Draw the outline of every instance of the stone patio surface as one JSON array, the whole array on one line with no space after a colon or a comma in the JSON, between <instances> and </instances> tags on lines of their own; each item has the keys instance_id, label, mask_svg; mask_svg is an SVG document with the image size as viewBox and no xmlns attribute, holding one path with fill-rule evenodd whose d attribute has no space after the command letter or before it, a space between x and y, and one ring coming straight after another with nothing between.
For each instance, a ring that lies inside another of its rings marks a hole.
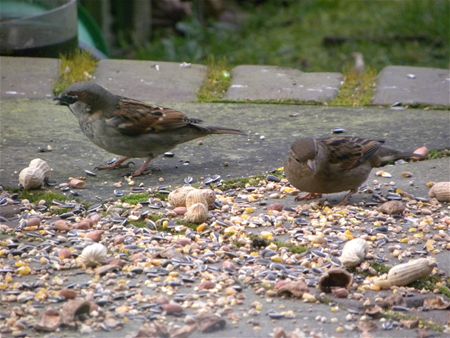
<instances>
[{"instance_id":1,"label":"stone patio surface","mask_svg":"<svg viewBox=\"0 0 450 338\"><path fill-rule=\"evenodd\" d=\"M344 77L339 73L306 73L296 69L291 69L272 66L260 66L247 65L234 68L232 72L232 83L224 99L249 101L254 100L292 100L314 102L326 102L333 99L337 96Z\"/></svg>"},{"instance_id":2,"label":"stone patio surface","mask_svg":"<svg viewBox=\"0 0 450 338\"><path fill-rule=\"evenodd\" d=\"M40 99L53 97L53 84L57 81L59 74L59 62L57 59L43 58L9 57L0 57L0 99L14 99L27 98L31 99L40 98Z\"/></svg>"},{"instance_id":3,"label":"stone patio surface","mask_svg":"<svg viewBox=\"0 0 450 338\"><path fill-rule=\"evenodd\" d=\"M156 61L112 60L100 60L95 76L97 82L116 94L157 103L160 102L191 102L196 101L196 95L206 76L206 67L202 65L195 65Z\"/></svg>"},{"instance_id":4,"label":"stone patio surface","mask_svg":"<svg viewBox=\"0 0 450 338\"><path fill-rule=\"evenodd\" d=\"M346 128L347 134L387 140L386 145L399 149L413 150L424 144L431 149L450 148L450 111L398 110L372 108L354 109L285 105L225 104L176 104L170 106L183 111L189 116L203 119L205 125L216 125L242 128L248 136L213 135L203 139L201 144L197 141L182 144L173 150L175 156L171 158L161 156L155 160L151 174L136 180L147 185L170 184L182 184L185 177L192 176L197 182L202 177L218 174L225 179L260 174L283 165L290 145L297 137L329 135L333 128ZM85 176L85 169L90 170L115 156L95 146L81 132L77 122L68 109L54 104L51 100L25 100L17 101L7 100L1 104L2 136L2 162L0 174L0 183L10 187L17 186L17 174L32 158L40 157L48 161L54 170L52 177L58 181L65 181L68 177ZM97 172L99 176L87 179L91 189L80 192L83 197L91 199L97 196L105 197L113 192L112 182L119 180L133 169ZM46 149L49 145L53 151L41 153L38 148ZM143 159L134 159L136 166L142 163ZM158 181L162 176L164 183Z\"/></svg>"},{"instance_id":5,"label":"stone patio surface","mask_svg":"<svg viewBox=\"0 0 450 338\"><path fill-rule=\"evenodd\" d=\"M373 103L377 105L390 105L395 103L408 104L439 105L450 106L450 70L442 69L419 67L395 66L390 66L383 69L378 78L376 93L374 98Z\"/></svg>"}]
</instances>

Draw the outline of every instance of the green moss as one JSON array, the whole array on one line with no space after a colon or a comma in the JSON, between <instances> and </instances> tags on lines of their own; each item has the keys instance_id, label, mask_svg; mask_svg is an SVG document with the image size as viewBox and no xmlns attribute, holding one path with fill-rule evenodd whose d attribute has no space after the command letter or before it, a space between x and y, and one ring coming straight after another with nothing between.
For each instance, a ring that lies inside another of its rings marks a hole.
<instances>
[{"instance_id":1,"label":"green moss","mask_svg":"<svg viewBox=\"0 0 450 338\"><path fill-rule=\"evenodd\" d=\"M369 265L379 274L389 273L388 272L391 267L382 263L374 262Z\"/></svg>"},{"instance_id":2,"label":"green moss","mask_svg":"<svg viewBox=\"0 0 450 338\"><path fill-rule=\"evenodd\" d=\"M73 209L69 208L56 208L54 209L50 210L51 214L56 215L60 215L71 211Z\"/></svg>"},{"instance_id":3,"label":"green moss","mask_svg":"<svg viewBox=\"0 0 450 338\"><path fill-rule=\"evenodd\" d=\"M407 320L418 320L419 322L419 328L428 329L438 332L443 332L445 327L441 325L434 322L430 320L425 320L418 317L413 316L398 312L392 311L389 310L382 313L382 316L385 318L398 321Z\"/></svg>"},{"instance_id":4,"label":"green moss","mask_svg":"<svg viewBox=\"0 0 450 338\"><path fill-rule=\"evenodd\" d=\"M257 175L259 176L254 176L245 178L241 178L229 180L222 182L222 184L219 188L222 190L229 190L233 189L244 188L247 186L251 186L259 184L260 181L265 179L265 176L261 175Z\"/></svg>"},{"instance_id":5,"label":"green moss","mask_svg":"<svg viewBox=\"0 0 450 338\"><path fill-rule=\"evenodd\" d=\"M155 193L136 193L130 194L121 198L120 200L124 203L128 203L134 205L141 203L148 202L149 198L157 198L163 201L167 201L168 195L166 194L161 193L157 192L153 192Z\"/></svg>"},{"instance_id":6,"label":"green moss","mask_svg":"<svg viewBox=\"0 0 450 338\"><path fill-rule=\"evenodd\" d=\"M159 200L163 201L167 201L168 199L168 194L166 194L158 192L152 192L154 193L149 193L149 197L161 199Z\"/></svg>"},{"instance_id":7,"label":"green moss","mask_svg":"<svg viewBox=\"0 0 450 338\"><path fill-rule=\"evenodd\" d=\"M60 60L60 71L59 78L55 85L53 89L55 95L58 95L74 83L91 80L96 69L97 65L97 61L89 53L80 50L68 56L62 56Z\"/></svg>"},{"instance_id":8,"label":"green moss","mask_svg":"<svg viewBox=\"0 0 450 338\"><path fill-rule=\"evenodd\" d=\"M30 191L24 190L22 191L18 191L20 200L21 199L26 199L33 203L39 202L40 200L44 200L48 203L50 203L54 200L60 201L64 201L68 200L68 197L62 194L53 191L47 190L42 190Z\"/></svg>"},{"instance_id":9,"label":"green moss","mask_svg":"<svg viewBox=\"0 0 450 338\"><path fill-rule=\"evenodd\" d=\"M124 203L128 203L134 205L144 202L147 202L149 198L150 197L148 193L139 193L135 194L130 194L121 198L121 201Z\"/></svg>"},{"instance_id":10,"label":"green moss","mask_svg":"<svg viewBox=\"0 0 450 338\"><path fill-rule=\"evenodd\" d=\"M165 216L161 213L153 213L155 214L151 214L147 215L147 218L152 221L155 222L159 220Z\"/></svg>"},{"instance_id":11,"label":"green moss","mask_svg":"<svg viewBox=\"0 0 450 338\"><path fill-rule=\"evenodd\" d=\"M179 219L175 221L178 225L182 225L193 230L196 230L199 225L199 224L187 222L186 221L182 219Z\"/></svg>"},{"instance_id":12,"label":"green moss","mask_svg":"<svg viewBox=\"0 0 450 338\"><path fill-rule=\"evenodd\" d=\"M270 174L279 178L285 178L284 167L279 167L281 168L278 168L270 172Z\"/></svg>"},{"instance_id":13,"label":"green moss","mask_svg":"<svg viewBox=\"0 0 450 338\"><path fill-rule=\"evenodd\" d=\"M437 159L441 158L450 157L450 149L444 149L440 150L430 150L429 155L428 153L428 158L431 159Z\"/></svg>"},{"instance_id":14,"label":"green moss","mask_svg":"<svg viewBox=\"0 0 450 338\"><path fill-rule=\"evenodd\" d=\"M377 76L377 71L372 68L368 68L364 73L360 74L352 69L349 69L344 72L344 83L339 92L338 96L328 104L332 106L343 106L358 107L370 105L373 97L376 78Z\"/></svg>"},{"instance_id":15,"label":"green moss","mask_svg":"<svg viewBox=\"0 0 450 338\"><path fill-rule=\"evenodd\" d=\"M291 253L297 254L301 254L307 251L309 249L305 246L297 245L290 243L279 241L273 240L275 241L270 241L259 236L255 234L250 234L249 237L252 241L252 246L256 249L260 249L266 247L272 243L276 245L276 246L280 248L283 247L287 248Z\"/></svg>"},{"instance_id":16,"label":"green moss","mask_svg":"<svg viewBox=\"0 0 450 338\"><path fill-rule=\"evenodd\" d=\"M231 83L231 68L225 59L216 60L214 57L209 57L207 64L207 76L203 84L198 93L197 97L199 102L214 102L222 98L229 87Z\"/></svg>"},{"instance_id":17,"label":"green moss","mask_svg":"<svg viewBox=\"0 0 450 338\"><path fill-rule=\"evenodd\" d=\"M443 286L439 288L439 292L443 295L449 298L450 298L450 288L447 286Z\"/></svg>"},{"instance_id":18,"label":"green moss","mask_svg":"<svg viewBox=\"0 0 450 338\"><path fill-rule=\"evenodd\" d=\"M147 226L147 222L144 220L138 220L134 221L129 221L129 225L130 224L136 227L141 228L146 228Z\"/></svg>"},{"instance_id":19,"label":"green moss","mask_svg":"<svg viewBox=\"0 0 450 338\"><path fill-rule=\"evenodd\" d=\"M300 254L305 253L308 249L308 247L300 245L295 245L291 243L282 242L280 241L274 241L273 243L277 245L279 247L284 247L288 249L289 251L290 252L294 254Z\"/></svg>"},{"instance_id":20,"label":"green moss","mask_svg":"<svg viewBox=\"0 0 450 338\"><path fill-rule=\"evenodd\" d=\"M408 286L413 287L419 290L425 289L426 290L432 292L436 290L441 294L449 298L450 298L450 279L447 279L446 283L442 278L436 275L432 275L418 280ZM438 286L438 284L440 284L443 283L447 285L442 286Z\"/></svg>"},{"instance_id":21,"label":"green moss","mask_svg":"<svg viewBox=\"0 0 450 338\"><path fill-rule=\"evenodd\" d=\"M430 275L432 276L425 277L415 281L408 286L413 287L419 290L426 289L424 290L432 291L436 289L436 283L441 282L441 278L439 276L435 275Z\"/></svg>"}]
</instances>

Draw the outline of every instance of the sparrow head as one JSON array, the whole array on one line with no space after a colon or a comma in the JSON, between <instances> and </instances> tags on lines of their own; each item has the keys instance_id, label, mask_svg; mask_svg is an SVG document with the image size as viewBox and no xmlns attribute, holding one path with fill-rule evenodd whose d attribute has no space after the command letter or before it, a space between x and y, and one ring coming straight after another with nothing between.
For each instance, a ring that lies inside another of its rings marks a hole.
<instances>
[{"instance_id":1,"label":"sparrow head","mask_svg":"<svg viewBox=\"0 0 450 338\"><path fill-rule=\"evenodd\" d=\"M116 96L109 92L101 86L93 82L81 82L75 84L71 86L62 93L59 97L55 97L54 100L58 102L59 105L69 106L74 103L81 102L87 105L92 108L99 107L110 102L114 102L113 99Z\"/></svg>"}]
</instances>

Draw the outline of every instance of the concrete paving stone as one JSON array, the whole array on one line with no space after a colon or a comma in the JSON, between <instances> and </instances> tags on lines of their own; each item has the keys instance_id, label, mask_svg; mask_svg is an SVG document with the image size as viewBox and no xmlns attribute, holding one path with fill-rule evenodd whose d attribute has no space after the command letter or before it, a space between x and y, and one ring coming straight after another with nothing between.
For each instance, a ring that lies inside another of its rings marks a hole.
<instances>
[{"instance_id":1,"label":"concrete paving stone","mask_svg":"<svg viewBox=\"0 0 450 338\"><path fill-rule=\"evenodd\" d=\"M306 73L296 69L283 68L275 66L266 66L242 65L234 68L232 72L233 78L232 84L226 94L225 99L232 100L292 100L318 102L326 102L335 98L338 94L339 89L342 85L343 77L341 73Z\"/></svg>"},{"instance_id":2,"label":"concrete paving stone","mask_svg":"<svg viewBox=\"0 0 450 338\"><path fill-rule=\"evenodd\" d=\"M398 102L404 104L424 104L450 106L450 71L446 69L416 67L400 66L389 66L384 68L378 77L376 91L373 103L377 105L390 105Z\"/></svg>"},{"instance_id":3,"label":"concrete paving stone","mask_svg":"<svg viewBox=\"0 0 450 338\"><path fill-rule=\"evenodd\" d=\"M0 83L0 95L1 99L8 99L27 98L31 99L42 98L49 98L53 96L53 87L59 76L59 59L41 58L13 57L6 57L2 56L0 59L0 74L1 78Z\"/></svg>"},{"instance_id":4,"label":"concrete paving stone","mask_svg":"<svg viewBox=\"0 0 450 338\"><path fill-rule=\"evenodd\" d=\"M450 251L446 251L444 252L438 253L436 256L437 264L438 268L446 273L447 276L450 276Z\"/></svg>"},{"instance_id":5,"label":"concrete paving stone","mask_svg":"<svg viewBox=\"0 0 450 338\"><path fill-rule=\"evenodd\" d=\"M184 112L189 116L203 119L205 125L218 125L242 128L249 136L212 135L203 139L201 143L194 141L183 144L173 149L175 156L171 158L160 156L152 162L152 170L150 174L136 179L148 186L183 184L184 177L192 176L197 183L204 176L219 174L225 179L255 175L283 166L290 145L296 137L329 135L332 128L345 126L348 135L387 139L386 146L406 150L413 150L425 144L431 149L449 148L449 111L426 111L419 109L411 109L406 112L388 109L370 108L353 109L286 105L234 104L178 104L169 105ZM0 107L1 117L1 150L0 185L16 187L18 174L34 158L39 157L46 160L53 169L52 178L60 183L66 181L68 177L85 176L84 168L90 170L115 156L94 145L80 131L78 123L66 107L59 106L48 100L5 100ZM94 199L97 195L103 198L111 196L114 188L112 183L121 180L121 176L134 169L130 168L111 171L99 171L97 177L88 177L89 188L81 192L83 198ZM432 177L428 177L427 170L423 175L424 179L436 180L436 175L441 175L441 180L449 180L448 158L444 160L447 169L427 169ZM39 152L39 148L45 149L48 144L54 149L50 152ZM137 167L143 159L133 159ZM160 177L164 177L164 183L158 182ZM188 160L190 165L183 165ZM404 119L405 113L409 119Z\"/></svg>"},{"instance_id":6,"label":"concrete paving stone","mask_svg":"<svg viewBox=\"0 0 450 338\"><path fill-rule=\"evenodd\" d=\"M189 65L169 62L151 61L119 60L100 60L95 76L97 82L116 94L136 99L155 103L166 102L187 102L196 101L197 92L201 86L206 76L207 67L202 65Z\"/></svg>"}]
</instances>

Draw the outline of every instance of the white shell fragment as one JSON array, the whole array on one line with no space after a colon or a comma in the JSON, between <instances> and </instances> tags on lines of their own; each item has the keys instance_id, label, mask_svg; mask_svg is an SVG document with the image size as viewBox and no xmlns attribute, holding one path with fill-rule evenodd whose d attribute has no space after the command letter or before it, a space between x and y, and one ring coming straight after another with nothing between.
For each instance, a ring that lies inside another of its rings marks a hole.
<instances>
[{"instance_id":1,"label":"white shell fragment","mask_svg":"<svg viewBox=\"0 0 450 338\"><path fill-rule=\"evenodd\" d=\"M389 271L386 279L378 279L375 284L382 288L388 288L392 286L404 286L410 284L416 280L429 275L432 271L436 263L434 258L429 257L427 258L423 258L412 260L408 262L394 266Z\"/></svg>"},{"instance_id":2,"label":"white shell fragment","mask_svg":"<svg viewBox=\"0 0 450 338\"><path fill-rule=\"evenodd\" d=\"M97 243L88 246L84 248L78 259L81 264L90 267L94 267L102 264L106 261L107 255L107 248L103 244Z\"/></svg>"},{"instance_id":3,"label":"white shell fragment","mask_svg":"<svg viewBox=\"0 0 450 338\"><path fill-rule=\"evenodd\" d=\"M435 198L440 202L450 202L450 182L438 182L433 185L429 191L429 195L431 198Z\"/></svg>"},{"instance_id":4,"label":"white shell fragment","mask_svg":"<svg viewBox=\"0 0 450 338\"><path fill-rule=\"evenodd\" d=\"M376 176L378 176L386 178L391 178L392 176L393 175L388 172L381 170L380 170L376 172Z\"/></svg>"},{"instance_id":5,"label":"white shell fragment","mask_svg":"<svg viewBox=\"0 0 450 338\"><path fill-rule=\"evenodd\" d=\"M40 188L48 177L50 173L51 169L47 162L41 159L37 158L31 161L28 167L23 169L19 174L19 182L22 187L26 190L32 189L36 189Z\"/></svg>"},{"instance_id":6,"label":"white shell fragment","mask_svg":"<svg viewBox=\"0 0 450 338\"><path fill-rule=\"evenodd\" d=\"M358 265L365 259L368 249L368 243L364 239L360 238L356 238L349 241L344 245L341 256L338 258L345 267L354 267Z\"/></svg>"}]
</instances>

